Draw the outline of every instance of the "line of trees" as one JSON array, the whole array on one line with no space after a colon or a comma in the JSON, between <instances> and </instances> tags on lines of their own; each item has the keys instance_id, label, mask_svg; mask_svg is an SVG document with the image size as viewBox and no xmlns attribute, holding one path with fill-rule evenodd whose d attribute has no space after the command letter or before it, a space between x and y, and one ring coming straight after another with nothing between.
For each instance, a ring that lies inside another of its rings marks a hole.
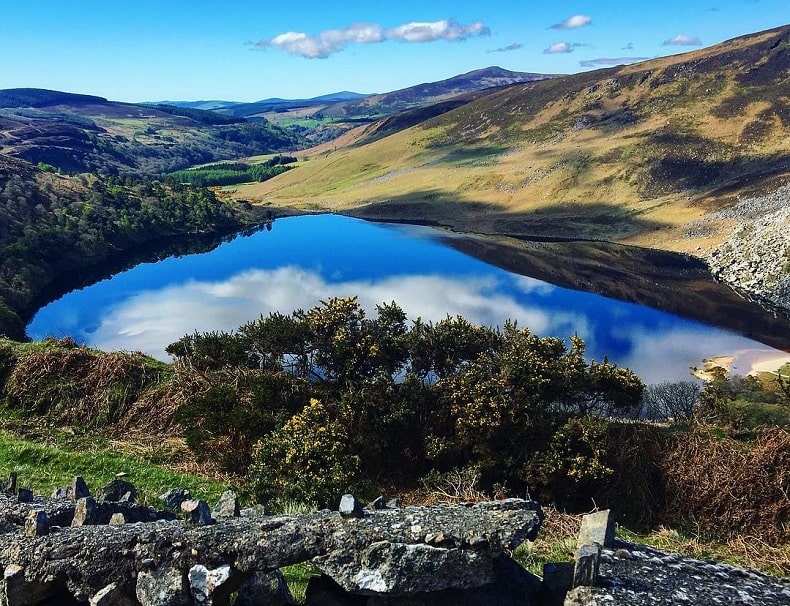
<instances>
[{"instance_id":1,"label":"line of trees","mask_svg":"<svg viewBox=\"0 0 790 606\"><path fill-rule=\"evenodd\" d=\"M238 162L218 163L192 169L177 171L168 176L178 182L190 184L196 186L217 186L232 185L240 183L266 181L294 167L289 165L297 161L294 157L278 155L265 162L257 164L249 164Z\"/></svg>"}]
</instances>

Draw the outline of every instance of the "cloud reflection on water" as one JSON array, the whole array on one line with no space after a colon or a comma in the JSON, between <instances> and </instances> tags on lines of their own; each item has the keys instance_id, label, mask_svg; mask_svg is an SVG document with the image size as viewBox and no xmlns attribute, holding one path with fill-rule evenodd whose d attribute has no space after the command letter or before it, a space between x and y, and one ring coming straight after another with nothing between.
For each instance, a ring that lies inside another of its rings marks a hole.
<instances>
[{"instance_id":1,"label":"cloud reflection on water","mask_svg":"<svg viewBox=\"0 0 790 606\"><path fill-rule=\"evenodd\" d=\"M494 277L453 278L435 275L395 276L377 280L329 282L318 273L298 267L282 267L271 270L252 270L241 272L223 281L191 281L157 290L140 292L112 308L100 320L98 327L85 337L93 346L107 350L123 349L144 351L162 359L167 359L164 348L185 334L195 331L232 330L244 323L277 310L286 314L297 308L307 309L330 297L356 296L369 315L375 314L375 305L395 300L411 318L421 317L425 320L437 321L449 315L461 315L475 323L499 327L506 319L512 319L540 334L555 334L565 336L578 332L583 335L589 331L586 317L577 313L559 311L553 312L517 301L514 297L500 291L501 281ZM536 280L514 277L513 281L521 292L540 291L549 292L552 287Z\"/></svg>"}]
</instances>

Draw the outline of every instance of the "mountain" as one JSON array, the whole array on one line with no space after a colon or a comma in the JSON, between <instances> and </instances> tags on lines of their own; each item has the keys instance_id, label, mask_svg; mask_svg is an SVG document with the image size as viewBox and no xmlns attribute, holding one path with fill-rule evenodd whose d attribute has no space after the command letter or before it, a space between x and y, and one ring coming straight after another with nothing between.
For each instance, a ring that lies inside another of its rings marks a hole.
<instances>
[{"instance_id":1,"label":"mountain","mask_svg":"<svg viewBox=\"0 0 790 606\"><path fill-rule=\"evenodd\" d=\"M100 172L112 174L159 174L205 162L294 149L298 140L293 134L261 120L252 123L244 119L195 108L166 105L153 106L113 102L101 97L38 89L0 89L0 153L29 161L34 164L42 163L62 172Z\"/></svg>"},{"instance_id":2,"label":"mountain","mask_svg":"<svg viewBox=\"0 0 790 606\"><path fill-rule=\"evenodd\" d=\"M737 254L718 253L730 263L757 267L758 276L749 273L736 285L751 293L756 282L779 296L770 300L790 310L790 263L779 253L776 262L754 265L751 252L759 249L747 234L759 234L755 220L779 224L778 250L790 250L790 188L779 189L790 180L790 25L726 41L710 48L634 64L505 87L434 116L418 116L393 125L403 114L358 129L341 139L304 153L311 161L268 182L239 188L235 195L248 200L265 199L269 204L302 209L326 209L371 219L423 222L448 226L457 230L527 238L598 239L685 252L710 260L735 229L746 235L737 240Z\"/></svg>"},{"instance_id":3,"label":"mountain","mask_svg":"<svg viewBox=\"0 0 790 606\"><path fill-rule=\"evenodd\" d=\"M372 95L360 99L333 104L321 111L325 116L344 117L378 117L391 115L409 109L431 105L465 93L470 93L486 89L540 80L552 77L544 74L514 72L497 67L488 67L452 77L441 81L424 83L387 93Z\"/></svg>"},{"instance_id":4,"label":"mountain","mask_svg":"<svg viewBox=\"0 0 790 606\"><path fill-rule=\"evenodd\" d=\"M204 101L170 101L150 102L144 103L149 106L166 105L177 107L199 109L203 110L218 111L236 116L250 116L267 111L282 111L287 109L320 106L330 103L334 103L362 98L367 95L346 91L342 91L305 99L293 99L271 98L249 103L216 100Z\"/></svg>"}]
</instances>

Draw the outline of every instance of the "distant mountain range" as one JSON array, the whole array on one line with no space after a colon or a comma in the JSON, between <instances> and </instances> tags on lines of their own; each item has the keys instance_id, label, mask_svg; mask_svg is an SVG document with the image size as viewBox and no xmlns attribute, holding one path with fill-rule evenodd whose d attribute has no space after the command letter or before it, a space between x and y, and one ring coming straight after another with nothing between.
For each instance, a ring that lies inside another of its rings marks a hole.
<instances>
[{"instance_id":1,"label":"distant mountain range","mask_svg":"<svg viewBox=\"0 0 790 606\"><path fill-rule=\"evenodd\" d=\"M194 164L274 152L288 152L333 138L359 124L372 121L408 109L431 107L430 114L435 115L469 101L491 87L544 79L546 75L516 72L490 67L433 83L426 83L389 93L368 95L344 91L307 99L292 100L273 98L251 103L216 100L202 101L173 101L139 104L114 102L102 97L28 88L0 90L0 152L37 163L44 163L66 172L110 172L154 174L176 170ZM405 121L392 123L401 129ZM437 102L456 99L449 105Z\"/></svg>"},{"instance_id":2,"label":"distant mountain range","mask_svg":"<svg viewBox=\"0 0 790 606\"><path fill-rule=\"evenodd\" d=\"M250 103L240 103L225 101L166 101L161 104L208 110L237 117L259 117L271 113L285 114L299 109L301 118L319 113L324 117L357 121L370 120L391 115L405 110L434 104L456 96L492 88L544 79L552 76L542 74L510 71L499 67L488 67L452 77L441 81L420 84L391 92L366 95L347 91L329 94L307 99L290 99L272 98ZM311 108L314 112L304 112Z\"/></svg>"}]
</instances>

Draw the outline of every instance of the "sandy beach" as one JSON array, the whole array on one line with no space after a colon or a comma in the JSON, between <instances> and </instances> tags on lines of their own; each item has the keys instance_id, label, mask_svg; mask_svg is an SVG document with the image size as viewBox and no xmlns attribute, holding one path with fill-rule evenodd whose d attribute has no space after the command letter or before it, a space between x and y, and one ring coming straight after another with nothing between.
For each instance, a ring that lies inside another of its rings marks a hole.
<instances>
[{"instance_id":1,"label":"sandy beach","mask_svg":"<svg viewBox=\"0 0 790 606\"><path fill-rule=\"evenodd\" d=\"M703 359L701 367L695 368L692 374L696 377L705 381L711 381L719 370L724 370L727 375L755 376L761 373L775 373L784 366L790 363L790 354L781 352L761 350L743 350L730 355L724 355Z\"/></svg>"}]
</instances>

